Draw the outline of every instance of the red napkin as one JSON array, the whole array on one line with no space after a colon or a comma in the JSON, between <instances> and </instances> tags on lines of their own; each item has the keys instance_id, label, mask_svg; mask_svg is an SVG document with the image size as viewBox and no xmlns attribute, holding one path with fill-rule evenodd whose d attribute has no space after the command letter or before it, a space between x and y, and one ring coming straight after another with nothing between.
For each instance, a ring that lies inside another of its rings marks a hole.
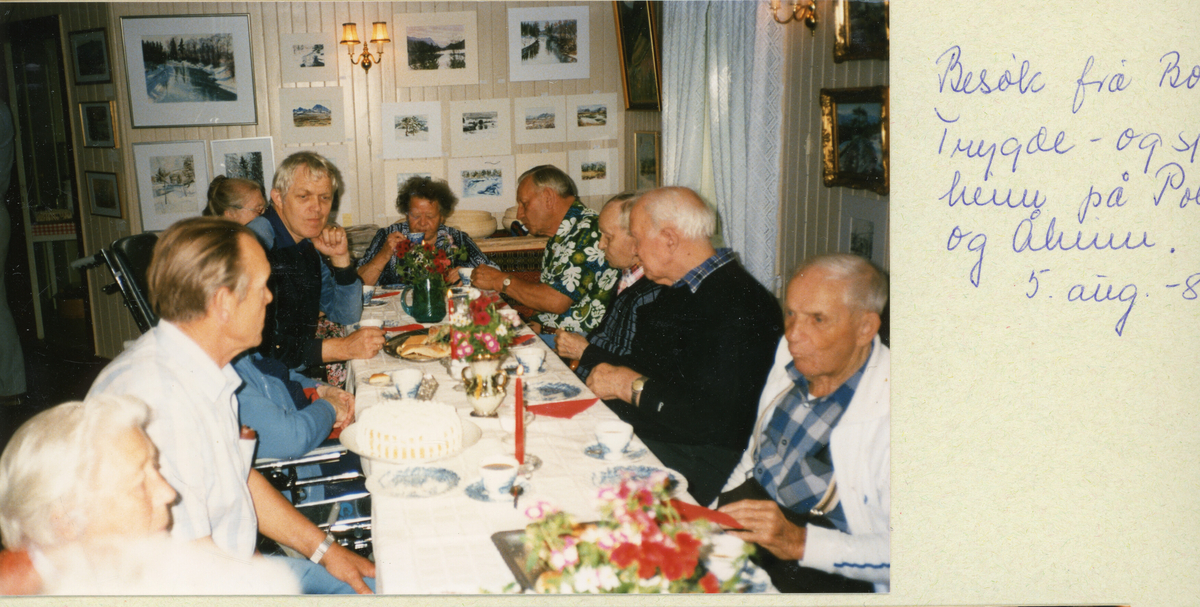
<instances>
[{"instance_id":1,"label":"red napkin","mask_svg":"<svg viewBox=\"0 0 1200 607\"><path fill-rule=\"evenodd\" d=\"M407 331L418 330L424 328L424 325L418 324L413 324L409 325L395 327L385 327L383 330L386 332L402 332Z\"/></svg>"},{"instance_id":2,"label":"red napkin","mask_svg":"<svg viewBox=\"0 0 1200 607\"><path fill-rule=\"evenodd\" d=\"M676 499L672 499L671 504L676 510L684 521L689 522L697 519L702 518L729 528L737 529L743 527L740 523L730 515L701 506L688 503Z\"/></svg>"},{"instance_id":3,"label":"red napkin","mask_svg":"<svg viewBox=\"0 0 1200 607\"><path fill-rule=\"evenodd\" d=\"M394 296L400 293L402 291L390 291L385 293L377 294L373 295L372 299L380 299L389 297Z\"/></svg>"},{"instance_id":4,"label":"red napkin","mask_svg":"<svg viewBox=\"0 0 1200 607\"><path fill-rule=\"evenodd\" d=\"M522 345L536 338L538 336L530 334L531 335L525 335L519 336L513 340L513 345L516 346Z\"/></svg>"},{"instance_id":5,"label":"red napkin","mask_svg":"<svg viewBox=\"0 0 1200 607\"><path fill-rule=\"evenodd\" d=\"M541 404L537 405L530 405L525 408L540 416L544 415L546 416L569 419L596 403L598 399L592 398Z\"/></svg>"}]
</instances>

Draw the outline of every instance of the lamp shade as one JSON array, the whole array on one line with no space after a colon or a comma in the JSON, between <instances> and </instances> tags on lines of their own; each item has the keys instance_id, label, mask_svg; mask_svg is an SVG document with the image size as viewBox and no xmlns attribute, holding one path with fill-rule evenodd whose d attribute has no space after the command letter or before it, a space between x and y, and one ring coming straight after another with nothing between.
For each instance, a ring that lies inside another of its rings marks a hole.
<instances>
[{"instance_id":1,"label":"lamp shade","mask_svg":"<svg viewBox=\"0 0 1200 607\"><path fill-rule=\"evenodd\" d=\"M361 43L357 33L357 28L355 23L343 23L343 31L342 38L340 42L341 44L356 45Z\"/></svg>"},{"instance_id":2,"label":"lamp shade","mask_svg":"<svg viewBox=\"0 0 1200 607\"><path fill-rule=\"evenodd\" d=\"M388 34L386 22L374 22L373 24L372 43L376 43L391 42Z\"/></svg>"}]
</instances>

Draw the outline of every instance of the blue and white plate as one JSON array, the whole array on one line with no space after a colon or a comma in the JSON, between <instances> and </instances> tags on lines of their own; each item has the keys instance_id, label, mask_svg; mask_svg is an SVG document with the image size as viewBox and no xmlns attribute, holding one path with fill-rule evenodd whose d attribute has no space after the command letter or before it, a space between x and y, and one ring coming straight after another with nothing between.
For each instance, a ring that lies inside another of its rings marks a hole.
<instances>
[{"instance_id":1,"label":"blue and white plate","mask_svg":"<svg viewBox=\"0 0 1200 607\"><path fill-rule=\"evenodd\" d=\"M496 496L490 495L483 484L483 480L481 479L466 487L465 492L469 497L477 501L497 503L500 502L512 502L512 497L511 492L512 483L505 484L501 490L501 494ZM515 480L516 484L522 488L524 493L529 493L528 481L519 476Z\"/></svg>"},{"instance_id":2,"label":"blue and white plate","mask_svg":"<svg viewBox=\"0 0 1200 607\"><path fill-rule=\"evenodd\" d=\"M640 447L631 442L625 448L622 454L616 457L611 458L607 457L610 450L604 445L599 443L593 444L585 448L584 453L588 456L597 459L613 461L621 461L619 460L634 461L640 459L647 454L647 448Z\"/></svg>"},{"instance_id":3,"label":"blue and white plate","mask_svg":"<svg viewBox=\"0 0 1200 607\"><path fill-rule=\"evenodd\" d=\"M371 308L384 306L390 303L384 299L374 300L363 304L363 308Z\"/></svg>"},{"instance_id":4,"label":"blue and white plate","mask_svg":"<svg viewBox=\"0 0 1200 607\"><path fill-rule=\"evenodd\" d=\"M673 470L654 466L640 465L628 465L624 466L614 466L594 473L592 477L593 484L598 487L613 486L618 485L622 479L627 478L640 481L649 478L654 472L665 472L675 484L670 494L675 495L681 495L687 488L687 483L683 475Z\"/></svg>"},{"instance_id":5,"label":"blue and white plate","mask_svg":"<svg viewBox=\"0 0 1200 607\"><path fill-rule=\"evenodd\" d=\"M365 487L373 494L381 494L394 497L430 497L449 491L458 485L460 478L455 472L444 468L428 467L415 467L389 471L381 475L368 477Z\"/></svg>"},{"instance_id":6,"label":"blue and white plate","mask_svg":"<svg viewBox=\"0 0 1200 607\"><path fill-rule=\"evenodd\" d=\"M531 382L526 392L531 402L535 404L563 401L575 398L581 394L581 390L578 386L563 382L551 382L539 383Z\"/></svg>"}]
</instances>

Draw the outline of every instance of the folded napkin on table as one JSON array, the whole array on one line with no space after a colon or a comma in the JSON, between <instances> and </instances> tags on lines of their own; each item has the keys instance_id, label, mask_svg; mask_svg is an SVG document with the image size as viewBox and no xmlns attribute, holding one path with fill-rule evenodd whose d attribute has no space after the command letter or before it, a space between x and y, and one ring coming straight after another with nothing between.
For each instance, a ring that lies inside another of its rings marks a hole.
<instances>
[{"instance_id":1,"label":"folded napkin on table","mask_svg":"<svg viewBox=\"0 0 1200 607\"><path fill-rule=\"evenodd\" d=\"M418 324L412 324L408 325L394 327L385 327L383 330L386 332L401 332L417 330L424 328L424 325Z\"/></svg>"},{"instance_id":2,"label":"folded napkin on table","mask_svg":"<svg viewBox=\"0 0 1200 607\"><path fill-rule=\"evenodd\" d=\"M539 416L547 416L568 419L572 418L579 413L587 409L597 402L597 398L585 398L576 400L564 401L532 405L527 406L527 409Z\"/></svg>"},{"instance_id":3,"label":"folded napkin on table","mask_svg":"<svg viewBox=\"0 0 1200 607\"><path fill-rule=\"evenodd\" d=\"M400 291L390 291L373 295L372 299L380 299L394 296L400 293Z\"/></svg>"},{"instance_id":4,"label":"folded napkin on table","mask_svg":"<svg viewBox=\"0 0 1200 607\"><path fill-rule=\"evenodd\" d=\"M522 345L529 342L537 336L532 334L528 334L519 336L513 340L513 345L516 346Z\"/></svg>"},{"instance_id":5,"label":"folded napkin on table","mask_svg":"<svg viewBox=\"0 0 1200 607\"><path fill-rule=\"evenodd\" d=\"M728 514L697 505L691 504L675 499L671 499L671 504L676 510L684 521L690 522L702 518L727 527L736 529L742 527L740 523L734 518Z\"/></svg>"}]
</instances>

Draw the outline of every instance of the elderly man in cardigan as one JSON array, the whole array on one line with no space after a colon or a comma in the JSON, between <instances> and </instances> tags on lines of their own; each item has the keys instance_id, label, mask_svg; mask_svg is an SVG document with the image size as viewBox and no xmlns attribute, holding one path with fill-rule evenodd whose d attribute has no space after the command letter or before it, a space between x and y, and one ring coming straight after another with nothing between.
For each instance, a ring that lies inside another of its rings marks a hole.
<instances>
[{"instance_id":1,"label":"elderly man in cardigan","mask_svg":"<svg viewBox=\"0 0 1200 607\"><path fill-rule=\"evenodd\" d=\"M757 404L783 324L778 301L735 260L730 249L715 250L710 241L716 227L716 213L691 190L677 186L652 190L640 196L630 213L630 231L646 278L666 287L653 302L640 307L630 353L598 360L586 383L624 420L633 425L638 435L664 464L684 474L690 492L700 504L713 501L739 459L752 431Z\"/></svg>"},{"instance_id":2,"label":"elderly man in cardigan","mask_svg":"<svg viewBox=\"0 0 1200 607\"><path fill-rule=\"evenodd\" d=\"M887 592L890 578L890 382L890 352L877 335L888 289L886 275L863 258L838 254L808 259L792 277L786 294L785 332L760 402L762 408L752 441L721 497L721 510L733 516L745 530L732 533L765 549L758 551L777 588L785 592Z\"/></svg>"}]
</instances>

